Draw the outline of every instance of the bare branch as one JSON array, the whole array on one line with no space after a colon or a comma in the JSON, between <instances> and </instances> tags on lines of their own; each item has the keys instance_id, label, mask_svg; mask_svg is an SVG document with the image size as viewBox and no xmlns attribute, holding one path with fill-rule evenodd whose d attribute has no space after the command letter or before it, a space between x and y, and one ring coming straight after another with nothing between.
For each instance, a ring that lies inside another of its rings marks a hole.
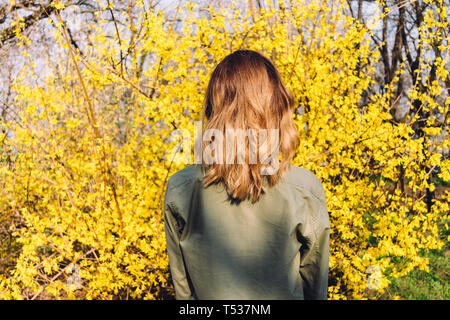
<instances>
[{"instance_id":1,"label":"bare branch","mask_svg":"<svg viewBox=\"0 0 450 320\"><path fill-rule=\"evenodd\" d=\"M54 12L56 8L50 4L44 5L37 4L38 10L32 14L29 15L23 18L23 25L19 27L19 31L22 32L30 27L40 20L44 19L50 16L50 14ZM17 26L11 26L0 31L0 49L4 44L5 42L16 37ZM6 14L18 9L25 7L25 5L30 6L33 1L26 1L20 6L11 6L11 8L5 9L5 7L0 8L0 21L5 20L6 18Z\"/></svg>"}]
</instances>

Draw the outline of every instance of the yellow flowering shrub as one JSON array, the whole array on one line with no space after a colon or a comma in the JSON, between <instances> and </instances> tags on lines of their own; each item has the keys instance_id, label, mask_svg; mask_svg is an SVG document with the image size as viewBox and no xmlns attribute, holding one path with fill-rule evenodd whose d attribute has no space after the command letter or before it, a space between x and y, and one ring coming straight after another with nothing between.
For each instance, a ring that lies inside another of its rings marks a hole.
<instances>
[{"instance_id":1,"label":"yellow flowering shrub","mask_svg":"<svg viewBox=\"0 0 450 320\"><path fill-rule=\"evenodd\" d=\"M389 283L388 277L399 277L418 267L426 270L428 261L419 253L442 246L436 223L449 211L448 192L428 209L423 196L426 188L435 188L428 178L430 168L440 166L439 178L446 183L450 180L449 163L438 151L448 149L448 138L430 150L430 136L439 133L430 118L423 130L424 136L416 138L413 119L401 124L393 121L389 111L396 78L384 92L370 95L367 103L361 103L364 94L374 85L378 52L370 43L371 28L357 22L346 13L347 1L291 1L289 6L254 8L235 2L203 8L187 2L176 9L176 20L170 20L164 12L146 8L143 1L136 1L136 16L131 24L124 16L117 30L104 20L83 27L92 29L92 39L84 44L83 55L70 44L62 19L54 18L57 55L44 63L52 71L40 76L32 57L24 50L27 61L13 85L16 119L2 123L0 175L0 211L3 217L17 217L9 226L21 248L14 266L0 276L0 298L160 299L173 297L164 238L162 201L168 177L186 165L177 160L181 153L173 153L180 141L171 135L175 129L187 130L193 136L195 120L199 120L204 91L211 71L220 60L236 49L247 48L263 52L273 60L299 103L295 118L300 131L301 143L293 163L313 171L324 184L331 224L329 299L367 298L370 290L382 291ZM420 100L424 109L438 108L442 114L448 112L449 98L442 105L437 98L446 87L448 55L437 62L436 77L426 94L416 88L409 93L409 101ZM407 192L403 192L398 182L400 167L404 170ZM425 27L421 45L430 51L432 43L427 42L429 33ZM424 22L430 26L437 22L432 11ZM424 62L421 71L431 67ZM442 51L448 53L448 41Z\"/></svg>"}]
</instances>

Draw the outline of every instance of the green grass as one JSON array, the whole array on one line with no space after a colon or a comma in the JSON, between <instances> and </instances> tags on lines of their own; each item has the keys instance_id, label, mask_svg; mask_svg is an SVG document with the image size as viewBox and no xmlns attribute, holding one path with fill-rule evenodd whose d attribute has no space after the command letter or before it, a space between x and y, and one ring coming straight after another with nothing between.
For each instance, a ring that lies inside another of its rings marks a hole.
<instances>
[{"instance_id":1,"label":"green grass","mask_svg":"<svg viewBox=\"0 0 450 320\"><path fill-rule=\"evenodd\" d=\"M391 279L392 282L380 299L392 299L396 296L407 300L450 300L450 286L449 279L450 267L449 260L450 252L448 246L444 249L437 251L429 252L426 256L430 259L429 272L419 270L415 270L403 277L395 279Z\"/></svg>"},{"instance_id":2,"label":"green grass","mask_svg":"<svg viewBox=\"0 0 450 320\"><path fill-rule=\"evenodd\" d=\"M450 255L450 244L446 240L450 234L450 229L446 229L445 226L449 219L443 219L440 224L440 235L445 244L443 248L439 250L431 250L427 253L423 255L429 258L429 272L419 270L415 270L403 277L390 279L391 283L384 293L377 299L392 299L396 297L407 300L450 300L450 265L449 261Z\"/></svg>"}]
</instances>

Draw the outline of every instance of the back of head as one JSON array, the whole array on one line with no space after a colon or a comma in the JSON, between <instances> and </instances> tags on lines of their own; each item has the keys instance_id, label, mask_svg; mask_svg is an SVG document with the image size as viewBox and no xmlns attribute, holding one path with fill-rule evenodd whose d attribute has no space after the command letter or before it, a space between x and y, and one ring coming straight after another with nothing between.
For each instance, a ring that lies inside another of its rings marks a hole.
<instances>
[{"instance_id":1,"label":"back of head","mask_svg":"<svg viewBox=\"0 0 450 320\"><path fill-rule=\"evenodd\" d=\"M208 85L204 102L202 119L206 118L204 130L213 132L209 140L203 137L203 150L218 140L219 135L223 137L221 149L217 149L213 152L223 153L222 162L216 156L214 161L206 161L202 156L202 166L205 172L203 182L205 186L215 183L223 183L232 199L240 200L249 199L256 201L264 191L263 180L267 179L269 186L275 185L288 169L299 143L298 129L292 117L295 102L292 95L282 82L279 72L271 61L263 55L255 51L247 50L238 50L224 58L217 66L213 72Z\"/></svg>"}]
</instances>

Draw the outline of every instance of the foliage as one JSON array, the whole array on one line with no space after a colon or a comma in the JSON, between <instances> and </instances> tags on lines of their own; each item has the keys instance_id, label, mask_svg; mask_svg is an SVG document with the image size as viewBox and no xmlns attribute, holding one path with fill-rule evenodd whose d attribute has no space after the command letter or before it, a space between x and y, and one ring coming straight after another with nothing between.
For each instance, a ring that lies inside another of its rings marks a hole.
<instances>
[{"instance_id":1,"label":"foliage","mask_svg":"<svg viewBox=\"0 0 450 320\"><path fill-rule=\"evenodd\" d=\"M398 278L392 278L391 283L384 293L375 297L379 299L392 299L425 300L450 300L450 287L449 278L450 274L449 255L449 243L448 241L442 250L430 250L426 255L429 260L429 264L430 272L415 270L405 276ZM445 239L448 235L450 230L445 228L445 219L440 227L441 238Z\"/></svg>"},{"instance_id":2,"label":"foliage","mask_svg":"<svg viewBox=\"0 0 450 320\"><path fill-rule=\"evenodd\" d=\"M365 26L348 15L346 1L291 1L289 6L252 8L231 3L225 8L218 5L202 8L190 3L178 8L175 19L169 19L164 12L146 8L144 2L136 1L137 16L119 24L104 20L83 27L91 29L93 37L82 45L84 54L73 48L58 14L53 18L58 53L45 64L52 71L41 75L24 44L23 53L27 61L13 85L17 118L2 123L0 174L0 211L4 217L21 217L10 224L10 230L21 248L15 265L0 275L0 298L57 298L120 299L132 298L159 299L172 297L163 226L162 200L168 177L184 166L171 156L178 143L171 135L174 129L188 130L193 136L194 120L198 120L205 88L211 71L220 60L235 49L246 48L262 51L274 61L287 85L298 101L298 110L294 116L300 131L301 143L293 163L311 170L323 181L332 228L329 295L330 299L367 298L368 267L377 266L381 272L377 289L382 293L391 279L407 274L416 267L427 271L428 259L418 253L444 246L438 235L437 222L449 212L448 191L428 208L424 196L435 188L429 173L439 166L438 178L445 184L450 181L449 160L442 157L442 150L448 150L448 139L435 143L430 138L448 124L447 120L438 128L434 110L446 115L450 98L440 103L448 73L448 40L439 48L445 59L435 59L433 66L424 58L418 71L429 91L415 85L409 93L408 104L417 103L431 115L426 120L414 115L402 124L394 121L389 111L394 102L391 97L402 68L389 86L367 97L375 86L378 51L369 41L378 19ZM423 47L423 55L433 50L431 35L443 37L449 22L437 19L447 10L441 1L427 0L435 6L426 14L419 45ZM79 266L81 285L74 289L67 284L72 264ZM416 121L426 122L420 137L415 130ZM435 69L435 80L429 82L430 68ZM99 5L98 15L111 7Z\"/></svg>"}]
</instances>

